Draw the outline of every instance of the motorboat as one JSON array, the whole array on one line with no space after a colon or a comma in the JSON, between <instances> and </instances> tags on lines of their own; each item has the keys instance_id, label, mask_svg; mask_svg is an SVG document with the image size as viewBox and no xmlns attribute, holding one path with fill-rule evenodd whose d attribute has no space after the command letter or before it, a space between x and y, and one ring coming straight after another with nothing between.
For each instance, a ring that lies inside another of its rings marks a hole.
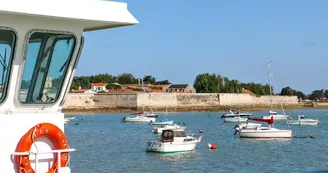
<instances>
[{"instance_id":1,"label":"motorboat","mask_svg":"<svg viewBox=\"0 0 328 173\"><path fill-rule=\"evenodd\" d=\"M298 120L288 120L287 123L291 125L305 125L314 126L318 125L319 121L320 120L315 119L311 119L307 117L304 115L298 115Z\"/></svg>"},{"instance_id":2,"label":"motorboat","mask_svg":"<svg viewBox=\"0 0 328 173\"><path fill-rule=\"evenodd\" d=\"M155 122L156 118L152 117L148 117L141 115L138 115L134 116L127 116L123 118L123 121L126 122L149 122L147 123Z\"/></svg>"},{"instance_id":3,"label":"motorboat","mask_svg":"<svg viewBox=\"0 0 328 173\"><path fill-rule=\"evenodd\" d=\"M240 138L291 138L292 136L292 131L290 130L281 130L273 127L274 120L272 116L270 120L259 118L249 118L249 120L261 121L262 122L266 122L270 125L268 127L264 127L261 125L256 125L251 128L252 127L243 128L239 128L238 131Z\"/></svg>"},{"instance_id":4,"label":"motorboat","mask_svg":"<svg viewBox=\"0 0 328 173\"><path fill-rule=\"evenodd\" d=\"M247 122L248 118L244 117L226 117L225 119L224 117L224 122L227 123L242 123Z\"/></svg>"},{"instance_id":5,"label":"motorboat","mask_svg":"<svg viewBox=\"0 0 328 173\"><path fill-rule=\"evenodd\" d=\"M136 115L143 116L151 118L156 118L160 115L158 113L150 112L140 111L142 112L137 112L130 114L132 115Z\"/></svg>"},{"instance_id":6,"label":"motorboat","mask_svg":"<svg viewBox=\"0 0 328 173\"><path fill-rule=\"evenodd\" d=\"M185 131L186 127L180 126L176 124L169 124L167 125L163 125L160 127L158 127L154 126L152 132L155 134L162 134L163 131L166 130L183 131Z\"/></svg>"},{"instance_id":7,"label":"motorboat","mask_svg":"<svg viewBox=\"0 0 328 173\"><path fill-rule=\"evenodd\" d=\"M166 117L161 120L159 121L152 122L152 125L164 125L173 124L173 121L168 120Z\"/></svg>"},{"instance_id":8,"label":"motorboat","mask_svg":"<svg viewBox=\"0 0 328 173\"><path fill-rule=\"evenodd\" d=\"M288 115L282 114L278 114L277 112L270 110L269 113L270 114L266 116L262 116L263 120L264 119L270 120L272 116L274 119L275 120L285 120L290 116Z\"/></svg>"},{"instance_id":9,"label":"motorboat","mask_svg":"<svg viewBox=\"0 0 328 173\"><path fill-rule=\"evenodd\" d=\"M47 0L3 0L0 9L0 84L1 88L0 97L0 120L2 124L0 128L0 135L6 137L0 149L1 172L8 173L39 173L44 172L55 173L71 173L70 160L72 156L70 153L75 151L65 133L65 121L62 106L67 98L84 44L83 33L90 31L133 25L139 23L130 13L127 8L127 4L118 2L97 0L59 0L55 1Z\"/></svg>"},{"instance_id":10,"label":"motorboat","mask_svg":"<svg viewBox=\"0 0 328 173\"><path fill-rule=\"evenodd\" d=\"M196 146L201 141L202 135L197 138L192 136L185 135L184 131L164 130L159 140L157 141L148 142L148 146L146 151L149 152L169 153L182 152L194 150Z\"/></svg>"},{"instance_id":11,"label":"motorboat","mask_svg":"<svg viewBox=\"0 0 328 173\"><path fill-rule=\"evenodd\" d=\"M235 111L229 110L229 113L224 113L221 117L221 118L225 118L238 117L248 117L253 115L252 113L244 112Z\"/></svg>"},{"instance_id":12,"label":"motorboat","mask_svg":"<svg viewBox=\"0 0 328 173\"><path fill-rule=\"evenodd\" d=\"M163 119L164 120L152 122L152 125L166 125L171 124L174 122L172 121L171 121Z\"/></svg>"}]
</instances>

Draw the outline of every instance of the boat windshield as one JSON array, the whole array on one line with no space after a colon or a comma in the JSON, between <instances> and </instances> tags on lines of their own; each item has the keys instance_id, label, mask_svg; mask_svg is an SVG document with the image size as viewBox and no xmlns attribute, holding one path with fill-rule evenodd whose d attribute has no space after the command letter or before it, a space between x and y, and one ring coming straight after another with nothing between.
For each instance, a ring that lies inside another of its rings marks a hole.
<instances>
[{"instance_id":1,"label":"boat windshield","mask_svg":"<svg viewBox=\"0 0 328 173\"><path fill-rule=\"evenodd\" d=\"M74 36L69 34L52 33L44 32L34 32L30 37L28 42L27 49L25 56L24 68L23 75L21 83L20 92L20 99L21 103L53 103L57 101L67 72L68 66L71 61L73 50L76 41Z\"/></svg>"},{"instance_id":2,"label":"boat windshield","mask_svg":"<svg viewBox=\"0 0 328 173\"><path fill-rule=\"evenodd\" d=\"M13 31L9 30L0 29L0 101L3 101L5 97L6 92L9 80L9 75L11 67L13 54L15 45L16 37L15 33Z\"/></svg>"}]
</instances>

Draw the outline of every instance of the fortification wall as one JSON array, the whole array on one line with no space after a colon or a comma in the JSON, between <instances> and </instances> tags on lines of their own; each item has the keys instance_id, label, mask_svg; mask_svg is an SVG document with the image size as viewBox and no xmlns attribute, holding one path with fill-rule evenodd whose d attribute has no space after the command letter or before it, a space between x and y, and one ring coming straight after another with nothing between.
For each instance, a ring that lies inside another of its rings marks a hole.
<instances>
[{"instance_id":1,"label":"fortification wall","mask_svg":"<svg viewBox=\"0 0 328 173\"><path fill-rule=\"evenodd\" d=\"M123 94L124 93L115 94L74 94L70 93L63 107L65 109L84 109L107 108L140 108L146 106L150 106L154 108L170 108L203 107L227 107L231 106L233 107L238 105L240 107L270 107L270 96L264 96L258 97L247 94L243 94L223 93L219 94L213 93L155 93ZM296 96L272 96L272 101L274 105L279 106L281 104L285 106L294 106L298 105L298 100Z\"/></svg>"}]
</instances>

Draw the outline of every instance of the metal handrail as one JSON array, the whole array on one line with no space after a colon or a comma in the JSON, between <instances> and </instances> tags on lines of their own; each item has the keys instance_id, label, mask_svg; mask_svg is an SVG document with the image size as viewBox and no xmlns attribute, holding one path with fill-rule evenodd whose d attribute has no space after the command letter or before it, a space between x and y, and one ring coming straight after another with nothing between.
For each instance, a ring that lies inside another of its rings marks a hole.
<instances>
[{"instance_id":1,"label":"metal handrail","mask_svg":"<svg viewBox=\"0 0 328 173\"><path fill-rule=\"evenodd\" d=\"M37 169L38 165L38 155L45 154L57 153L57 168L60 168L61 166L61 153L68 152L73 152L77 150L74 149L64 149L60 150L53 150L45 152L30 152L32 151L26 152L15 152L10 155L13 157L14 160L14 156L18 156L31 155L35 155L35 172L38 173Z\"/></svg>"}]
</instances>

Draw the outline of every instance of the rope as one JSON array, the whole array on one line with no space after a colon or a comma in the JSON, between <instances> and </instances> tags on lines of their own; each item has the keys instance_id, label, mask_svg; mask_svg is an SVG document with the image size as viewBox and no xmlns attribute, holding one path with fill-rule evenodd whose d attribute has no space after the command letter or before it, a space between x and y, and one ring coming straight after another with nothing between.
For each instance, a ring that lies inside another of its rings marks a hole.
<instances>
[{"instance_id":1,"label":"rope","mask_svg":"<svg viewBox=\"0 0 328 173\"><path fill-rule=\"evenodd\" d=\"M280 101L280 105L284 115L286 116L286 122L288 126L289 129L290 127L290 126L287 119L287 116L281 102ZM272 81L274 85L275 89L277 89L277 86L274 80L273 75L271 72L270 75L272 79Z\"/></svg>"}]
</instances>

